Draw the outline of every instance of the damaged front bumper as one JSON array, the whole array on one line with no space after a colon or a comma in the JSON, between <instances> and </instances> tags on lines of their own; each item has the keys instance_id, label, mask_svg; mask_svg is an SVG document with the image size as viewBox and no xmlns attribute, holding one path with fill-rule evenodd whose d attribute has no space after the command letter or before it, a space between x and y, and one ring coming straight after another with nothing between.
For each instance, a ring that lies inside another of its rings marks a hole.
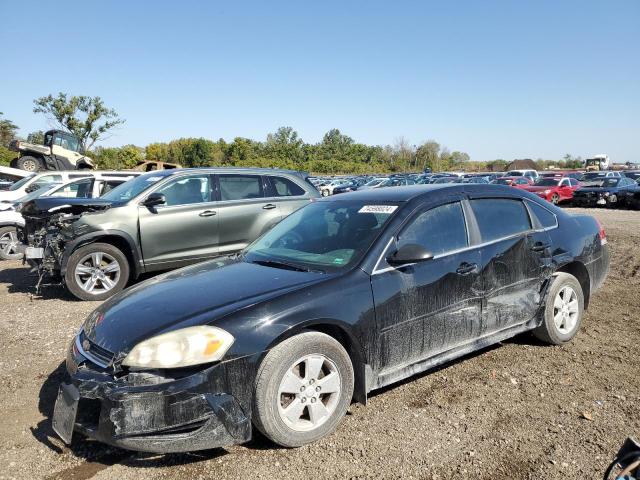
<instances>
[{"instance_id":1,"label":"damaged front bumper","mask_svg":"<svg viewBox=\"0 0 640 480\"><path fill-rule=\"evenodd\" d=\"M160 453L192 451L215 448L246 442L251 439L250 399L246 381L241 381L242 373L249 366L246 358L221 363L193 372L184 373L173 379L158 373L132 372L120 377L90 363L73 342L66 361L70 379L62 385L54 411L53 428L68 443L74 431L96 440L125 449Z\"/></svg>"}]
</instances>

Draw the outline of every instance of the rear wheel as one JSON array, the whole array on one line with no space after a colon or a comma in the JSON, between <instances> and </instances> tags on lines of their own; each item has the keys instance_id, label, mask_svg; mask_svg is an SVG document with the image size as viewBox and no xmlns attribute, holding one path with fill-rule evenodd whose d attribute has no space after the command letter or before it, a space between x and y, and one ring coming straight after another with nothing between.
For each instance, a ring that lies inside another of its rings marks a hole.
<instances>
[{"instance_id":1,"label":"rear wheel","mask_svg":"<svg viewBox=\"0 0 640 480\"><path fill-rule=\"evenodd\" d=\"M560 199L560 198L559 194L555 193L551 196L551 200L550 198L552 204L556 205L559 203Z\"/></svg>"},{"instance_id":2,"label":"rear wheel","mask_svg":"<svg viewBox=\"0 0 640 480\"><path fill-rule=\"evenodd\" d=\"M354 380L353 367L349 356L341 344L328 335L318 332L306 332L283 341L268 353L261 364L257 375L254 399L254 424L264 434L275 443L287 447L296 447L319 440L332 432L337 426L344 415L352 399Z\"/></svg>"},{"instance_id":3,"label":"rear wheel","mask_svg":"<svg viewBox=\"0 0 640 480\"><path fill-rule=\"evenodd\" d=\"M554 275L552 284L549 290L545 307L543 321L533 332L537 338L549 344L558 345L568 342L575 336L579 329L584 311L584 295L579 281L573 276L567 273L561 272Z\"/></svg>"},{"instance_id":4,"label":"rear wheel","mask_svg":"<svg viewBox=\"0 0 640 480\"><path fill-rule=\"evenodd\" d=\"M22 253L17 252L17 248L19 243L17 236L17 231L15 227L11 226L6 226L4 227L0 227L0 258L6 260L16 260L22 258Z\"/></svg>"},{"instance_id":5,"label":"rear wheel","mask_svg":"<svg viewBox=\"0 0 640 480\"><path fill-rule=\"evenodd\" d=\"M27 171L31 172L35 172L41 170L43 166L39 159L32 156L21 156L16 162L17 168Z\"/></svg>"},{"instance_id":6,"label":"rear wheel","mask_svg":"<svg viewBox=\"0 0 640 480\"><path fill-rule=\"evenodd\" d=\"M65 284L71 293L78 298L84 300L104 300L124 289L129 278L130 267L127 258L121 250L111 244L103 243L94 243L81 247L73 252L69 259L65 276Z\"/></svg>"}]
</instances>

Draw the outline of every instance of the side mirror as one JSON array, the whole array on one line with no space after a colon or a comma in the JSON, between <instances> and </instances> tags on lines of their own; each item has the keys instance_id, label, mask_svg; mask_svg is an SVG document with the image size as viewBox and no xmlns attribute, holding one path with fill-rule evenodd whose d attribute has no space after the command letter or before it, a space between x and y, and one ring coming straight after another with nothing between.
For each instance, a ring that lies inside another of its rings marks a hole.
<instances>
[{"instance_id":1,"label":"side mirror","mask_svg":"<svg viewBox=\"0 0 640 480\"><path fill-rule=\"evenodd\" d=\"M416 244L405 244L397 251L386 259L387 263L393 266L399 266L427 261L433 259L433 254L420 245Z\"/></svg>"},{"instance_id":2,"label":"side mirror","mask_svg":"<svg viewBox=\"0 0 640 480\"><path fill-rule=\"evenodd\" d=\"M166 198L164 194L155 192L149 195L142 203L144 206L148 207L152 207L160 205L166 204Z\"/></svg>"}]
</instances>

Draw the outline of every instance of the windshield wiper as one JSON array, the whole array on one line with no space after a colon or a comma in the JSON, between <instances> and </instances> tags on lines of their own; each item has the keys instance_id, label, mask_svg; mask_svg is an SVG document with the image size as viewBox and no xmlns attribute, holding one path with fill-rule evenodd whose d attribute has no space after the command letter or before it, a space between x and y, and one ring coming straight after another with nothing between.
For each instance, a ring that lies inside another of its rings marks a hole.
<instances>
[{"instance_id":1,"label":"windshield wiper","mask_svg":"<svg viewBox=\"0 0 640 480\"><path fill-rule=\"evenodd\" d=\"M325 273L321 270L314 270L309 268L296 265L285 262L274 260L253 260L251 263L277 268L288 269L288 270L304 272L316 272Z\"/></svg>"}]
</instances>

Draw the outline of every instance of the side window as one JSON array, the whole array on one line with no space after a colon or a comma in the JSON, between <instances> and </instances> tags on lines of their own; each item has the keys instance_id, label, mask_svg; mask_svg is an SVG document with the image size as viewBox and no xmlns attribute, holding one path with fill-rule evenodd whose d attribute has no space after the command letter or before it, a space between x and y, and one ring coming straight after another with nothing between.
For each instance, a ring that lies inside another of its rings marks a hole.
<instances>
[{"instance_id":1,"label":"side window","mask_svg":"<svg viewBox=\"0 0 640 480\"><path fill-rule=\"evenodd\" d=\"M573 186L577 186L579 182L578 183L577 179L571 178L568 180L570 181L570 185Z\"/></svg>"},{"instance_id":2,"label":"side window","mask_svg":"<svg viewBox=\"0 0 640 480\"><path fill-rule=\"evenodd\" d=\"M550 211L534 202L526 202L529 208L532 213L537 219L543 228L552 228L557 226L557 219L555 215Z\"/></svg>"},{"instance_id":3,"label":"side window","mask_svg":"<svg viewBox=\"0 0 640 480\"><path fill-rule=\"evenodd\" d=\"M273 187L276 196L298 196L306 194L304 189L287 178L270 176L269 178Z\"/></svg>"},{"instance_id":4,"label":"side window","mask_svg":"<svg viewBox=\"0 0 640 480\"><path fill-rule=\"evenodd\" d=\"M164 194L166 198L166 206L172 206L194 204L210 201L210 177L206 175L181 177L160 188L155 192Z\"/></svg>"},{"instance_id":5,"label":"side window","mask_svg":"<svg viewBox=\"0 0 640 480\"><path fill-rule=\"evenodd\" d=\"M510 199L477 199L471 201L471 206L477 220L483 242L486 242L506 237L530 230L531 226L528 213L522 201Z\"/></svg>"},{"instance_id":6,"label":"side window","mask_svg":"<svg viewBox=\"0 0 640 480\"><path fill-rule=\"evenodd\" d=\"M124 182L123 180L107 180L102 182L100 189L99 195L101 196Z\"/></svg>"},{"instance_id":7,"label":"side window","mask_svg":"<svg viewBox=\"0 0 640 480\"><path fill-rule=\"evenodd\" d=\"M220 175L219 179L221 200L237 200L259 198L263 197L263 188L260 176L254 175Z\"/></svg>"},{"instance_id":8,"label":"side window","mask_svg":"<svg viewBox=\"0 0 640 480\"><path fill-rule=\"evenodd\" d=\"M413 243L421 245L435 256L469 246L464 215L460 201L436 207L421 214L412 223L407 226L399 236L398 240L400 245Z\"/></svg>"},{"instance_id":9,"label":"side window","mask_svg":"<svg viewBox=\"0 0 640 480\"><path fill-rule=\"evenodd\" d=\"M39 188L50 183L58 182L62 182L62 176L60 175L44 175L36 180L30 187L34 190Z\"/></svg>"}]
</instances>

